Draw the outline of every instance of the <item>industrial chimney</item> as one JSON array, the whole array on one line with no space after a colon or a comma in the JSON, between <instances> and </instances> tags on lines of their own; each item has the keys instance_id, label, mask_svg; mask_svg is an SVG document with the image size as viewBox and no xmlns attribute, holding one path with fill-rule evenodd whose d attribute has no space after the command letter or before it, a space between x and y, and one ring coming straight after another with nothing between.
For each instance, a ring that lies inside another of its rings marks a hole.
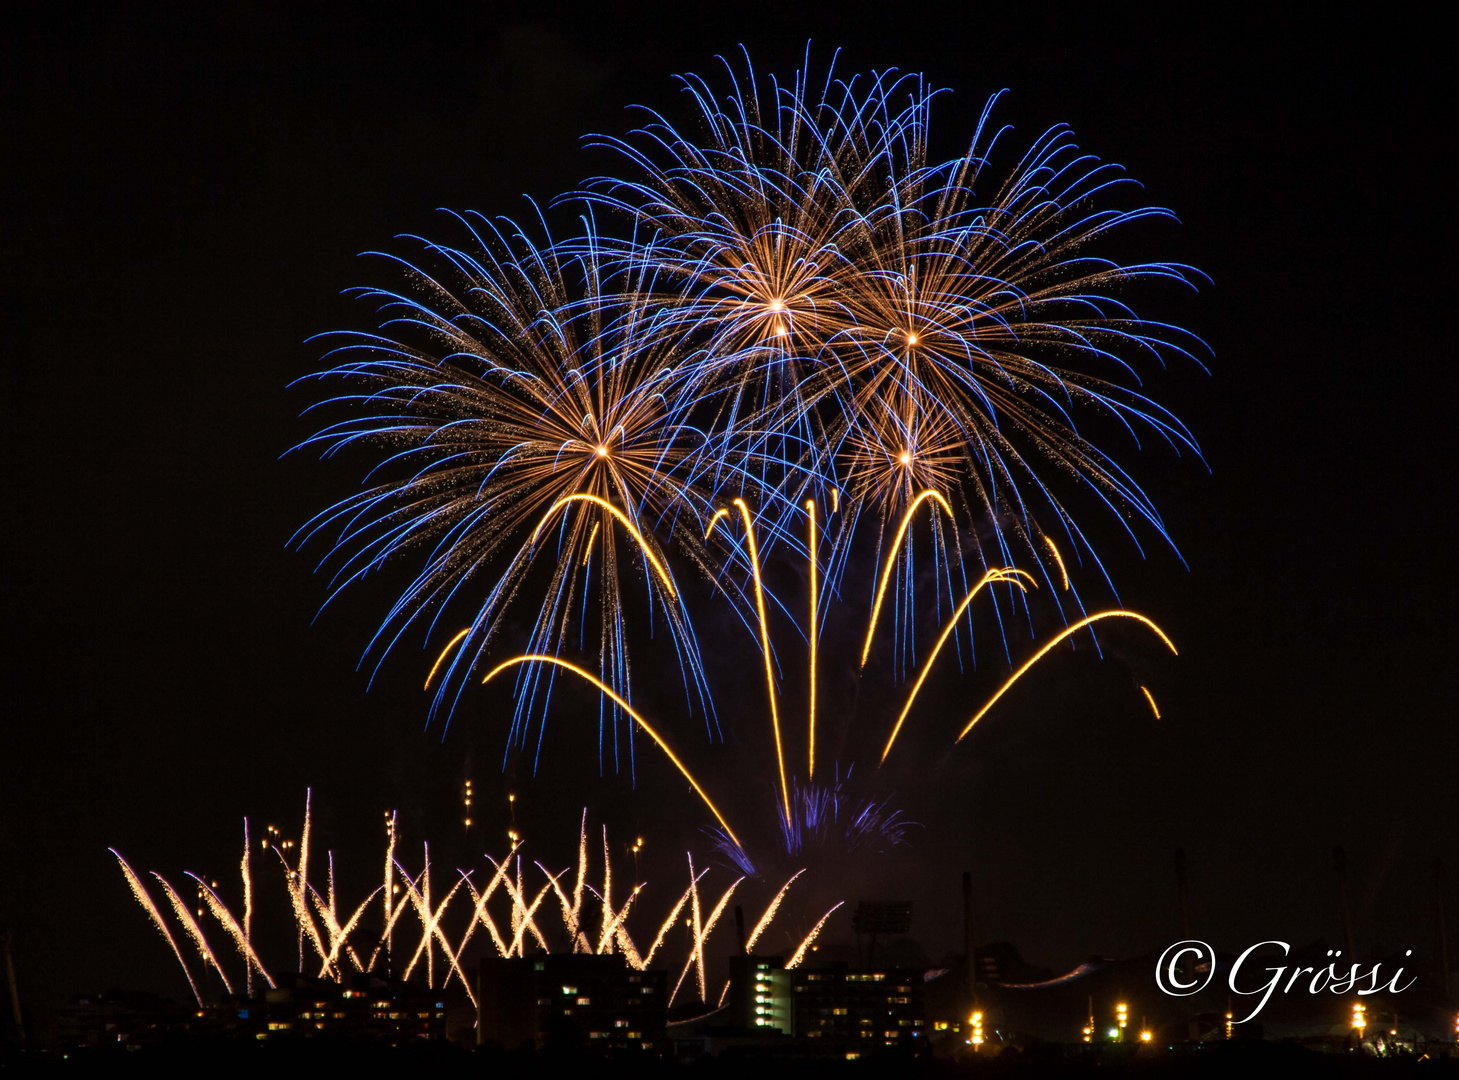
<instances>
[{"instance_id":1,"label":"industrial chimney","mask_svg":"<svg viewBox=\"0 0 1459 1080\"><path fill-rule=\"evenodd\" d=\"M1354 940L1348 889L1347 858L1345 848L1339 845L1334 848L1333 855L1334 868L1338 877L1340 898L1343 920L1345 956L1348 964L1357 963L1357 958Z\"/></svg>"},{"instance_id":2,"label":"industrial chimney","mask_svg":"<svg viewBox=\"0 0 1459 1080\"><path fill-rule=\"evenodd\" d=\"M962 875L963 917L965 946L968 974L968 989L969 999L975 1007L977 1001L977 964L974 929L974 921L972 899L972 881L970 871L965 870Z\"/></svg>"}]
</instances>

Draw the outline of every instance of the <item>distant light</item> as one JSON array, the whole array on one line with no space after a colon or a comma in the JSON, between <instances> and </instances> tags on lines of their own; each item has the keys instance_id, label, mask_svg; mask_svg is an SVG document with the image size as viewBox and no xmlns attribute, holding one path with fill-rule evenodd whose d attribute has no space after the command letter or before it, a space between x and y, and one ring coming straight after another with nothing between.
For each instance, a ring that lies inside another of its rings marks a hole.
<instances>
[{"instance_id":1,"label":"distant light","mask_svg":"<svg viewBox=\"0 0 1459 1080\"><path fill-rule=\"evenodd\" d=\"M1139 1038L1143 1042L1149 1042L1152 1038L1152 1034L1149 1030L1141 1031Z\"/></svg>"}]
</instances>

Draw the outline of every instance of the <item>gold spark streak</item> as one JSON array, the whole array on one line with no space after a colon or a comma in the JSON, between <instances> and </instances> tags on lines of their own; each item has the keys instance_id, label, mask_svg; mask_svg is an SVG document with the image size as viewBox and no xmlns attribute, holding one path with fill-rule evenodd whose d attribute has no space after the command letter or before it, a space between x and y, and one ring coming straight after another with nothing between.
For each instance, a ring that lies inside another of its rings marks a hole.
<instances>
[{"instance_id":1,"label":"gold spark streak","mask_svg":"<svg viewBox=\"0 0 1459 1080\"><path fill-rule=\"evenodd\" d=\"M489 913L486 909L486 905L503 879L510 860L504 860L485 889L479 895L465 872L461 873L475 904L472 919L457 951L458 956L463 953L478 924L485 926L491 936L499 956L507 957L506 944Z\"/></svg>"},{"instance_id":2,"label":"gold spark streak","mask_svg":"<svg viewBox=\"0 0 1459 1080\"><path fill-rule=\"evenodd\" d=\"M808 779L813 779L815 760L817 640L818 599L817 586L817 542L815 508L815 500L807 500L806 505L809 516L809 561L810 607L809 642L810 653L809 666L809 727L808 750Z\"/></svg>"},{"instance_id":3,"label":"gold spark streak","mask_svg":"<svg viewBox=\"0 0 1459 1080\"><path fill-rule=\"evenodd\" d=\"M806 869L801 869L791 876L773 899L747 939L745 948L747 953L752 953L755 945L762 933L767 929L777 912L784 897L796 879L804 873Z\"/></svg>"},{"instance_id":4,"label":"gold spark streak","mask_svg":"<svg viewBox=\"0 0 1459 1080\"><path fill-rule=\"evenodd\" d=\"M645 968L651 963L668 932L676 923L685 905L690 901L693 890L693 883L690 888L686 890L661 926L657 935L644 961ZM697 883L698 878L703 876L707 870L701 872L692 882Z\"/></svg>"},{"instance_id":5,"label":"gold spark streak","mask_svg":"<svg viewBox=\"0 0 1459 1080\"><path fill-rule=\"evenodd\" d=\"M728 979L723 988L717 1004L717 1008L723 1008L729 992L731 983Z\"/></svg>"},{"instance_id":6,"label":"gold spark streak","mask_svg":"<svg viewBox=\"0 0 1459 1080\"><path fill-rule=\"evenodd\" d=\"M601 905L601 934L599 944L594 953L603 955L611 940L611 932L610 928L614 915L611 898L612 879L611 872L611 857L606 824L602 828L604 864L604 876L603 889L600 895Z\"/></svg>"},{"instance_id":7,"label":"gold spark streak","mask_svg":"<svg viewBox=\"0 0 1459 1080\"><path fill-rule=\"evenodd\" d=\"M573 923L576 934L573 952L591 953L591 949L586 934L580 931L579 917L581 912L588 862L586 828L587 807L583 811L580 830L579 859L574 890L572 911Z\"/></svg>"},{"instance_id":8,"label":"gold spark streak","mask_svg":"<svg viewBox=\"0 0 1459 1080\"><path fill-rule=\"evenodd\" d=\"M1068 591L1070 587L1070 582L1064 562L1058 549L1050 537L1046 535L1043 538L1045 543L1056 562L1060 571L1064 590Z\"/></svg>"},{"instance_id":9,"label":"gold spark streak","mask_svg":"<svg viewBox=\"0 0 1459 1080\"><path fill-rule=\"evenodd\" d=\"M432 943L438 944L446 957L451 969L446 978L448 984L451 972L457 975L474 1006L476 999L468 979L460 967L457 958L440 926L441 917L461 886L461 882L456 882L439 905L432 909L430 900L428 871L423 871L422 884L419 890L407 878L407 891L413 907L422 924L423 930L421 942L402 976L403 980L408 980L422 953L426 953L428 970L427 983L429 988L433 983L433 956Z\"/></svg>"},{"instance_id":10,"label":"gold spark streak","mask_svg":"<svg viewBox=\"0 0 1459 1080\"><path fill-rule=\"evenodd\" d=\"M974 587L952 615L922 669L893 728L881 757L881 762L885 761L919 692L944 644L953 632L961 616L981 589L994 582L1008 581L1020 588L1024 588L1021 582L1017 580L1018 575L1026 578L1037 587L1033 577L1025 572L1011 568L990 569Z\"/></svg>"},{"instance_id":11,"label":"gold spark streak","mask_svg":"<svg viewBox=\"0 0 1459 1080\"><path fill-rule=\"evenodd\" d=\"M393 954L393 925L395 920L392 916L392 887L394 880L394 862L393 855L396 839L396 831L398 812L392 812L387 827L388 840L384 866L383 899L383 920L384 926L381 942L372 953L369 967L372 971L382 945L388 956Z\"/></svg>"},{"instance_id":12,"label":"gold spark streak","mask_svg":"<svg viewBox=\"0 0 1459 1080\"><path fill-rule=\"evenodd\" d=\"M1152 621L1140 614L1125 610L1112 610L1091 615L1063 631L1041 649L1004 683L960 733L955 741L961 741L978 720L982 718L1011 686L1040 659L1064 640L1079 630L1097 621L1112 617L1132 618L1149 627L1176 656L1179 652L1166 634Z\"/></svg>"},{"instance_id":13,"label":"gold spark streak","mask_svg":"<svg viewBox=\"0 0 1459 1080\"><path fill-rule=\"evenodd\" d=\"M696 875L693 868L692 853L688 853L688 862L691 879L690 891L691 907L691 927L693 938L688 959L670 997L671 1008L691 966L697 966L699 978L701 1003L705 1000L703 954L703 929L702 912L697 883L702 874Z\"/></svg>"},{"instance_id":14,"label":"gold spark streak","mask_svg":"<svg viewBox=\"0 0 1459 1080\"><path fill-rule=\"evenodd\" d=\"M583 563L584 568L588 565L590 561L592 552L592 544L599 530L600 522L594 522L594 523L586 544L586 551Z\"/></svg>"},{"instance_id":15,"label":"gold spark streak","mask_svg":"<svg viewBox=\"0 0 1459 1080\"><path fill-rule=\"evenodd\" d=\"M251 847L248 820L245 816L244 821L244 848L241 864L241 873L243 886L244 904L243 920L241 928L241 943L248 953L253 953L251 944L252 900L251 862ZM245 987L247 996L251 997L253 992L252 967L246 964L246 972ZM259 963L259 970L269 983L270 988L274 988L273 982ZM254 962L257 963L257 957L253 956Z\"/></svg>"},{"instance_id":16,"label":"gold spark streak","mask_svg":"<svg viewBox=\"0 0 1459 1080\"><path fill-rule=\"evenodd\" d=\"M695 933L696 937L695 946L692 950L676 985L675 994L687 975L691 964L698 964L697 979L699 987L701 1002L707 1002L706 974L703 968L703 959L704 945L717 924L734 892L745 877L740 877L728 888L705 921L701 930L696 927Z\"/></svg>"},{"instance_id":17,"label":"gold spark streak","mask_svg":"<svg viewBox=\"0 0 1459 1080\"><path fill-rule=\"evenodd\" d=\"M639 971L646 970L646 964L638 952L634 943L627 931L626 925L620 922L615 932L615 937L619 948L622 952L630 966ZM638 891L643 886L637 886L635 892L635 897Z\"/></svg>"},{"instance_id":18,"label":"gold spark streak","mask_svg":"<svg viewBox=\"0 0 1459 1080\"><path fill-rule=\"evenodd\" d=\"M328 954L314 921L308 910L307 901L308 879L307 875L312 824L312 789L306 789L306 812L300 841L299 860L296 871L291 873L285 862L286 880L300 935L299 950L301 972L303 967L303 939L306 935L322 960L327 958Z\"/></svg>"},{"instance_id":19,"label":"gold spark streak","mask_svg":"<svg viewBox=\"0 0 1459 1080\"><path fill-rule=\"evenodd\" d=\"M410 903L410 898L408 894L402 897L392 910L390 903L390 889L385 888L385 929L381 943L376 945L365 971L372 971L382 949L393 955L393 928ZM408 886L413 885L412 880L407 877L402 869L401 873Z\"/></svg>"},{"instance_id":20,"label":"gold spark streak","mask_svg":"<svg viewBox=\"0 0 1459 1080\"><path fill-rule=\"evenodd\" d=\"M543 886L529 905L522 906L519 924L516 928L513 941L508 951L509 956L514 952L519 956L525 956L525 935L529 928L538 939L540 944L546 949L545 943L542 939L534 920L535 913L548 892L549 886Z\"/></svg>"},{"instance_id":21,"label":"gold spark streak","mask_svg":"<svg viewBox=\"0 0 1459 1080\"><path fill-rule=\"evenodd\" d=\"M846 902L840 901L827 911L815 925L785 966L788 971L800 965L806 953L831 915Z\"/></svg>"},{"instance_id":22,"label":"gold spark streak","mask_svg":"<svg viewBox=\"0 0 1459 1080\"><path fill-rule=\"evenodd\" d=\"M624 709L657 744L690 784L714 815L736 846L741 847L740 843L730 827L713 803L687 769L658 734L620 695L583 668L555 657L541 654L527 654L506 661L496 667L483 678L483 684L508 667L527 662L541 662L553 664L567 669L584 678Z\"/></svg>"},{"instance_id":23,"label":"gold spark streak","mask_svg":"<svg viewBox=\"0 0 1459 1080\"><path fill-rule=\"evenodd\" d=\"M354 947L347 944L349 936L353 931L375 896L381 890L378 886L359 906L347 921L342 925L333 919L330 926L331 946L329 961L330 965L336 965L341 948L345 951L357 970L363 971L364 967L355 951ZM315 896L317 905L317 892Z\"/></svg>"},{"instance_id":24,"label":"gold spark streak","mask_svg":"<svg viewBox=\"0 0 1459 1080\"><path fill-rule=\"evenodd\" d=\"M255 967L268 983L270 989L275 988L275 984L252 947L243 928L211 888L199 876L188 871L188 876L193 877L202 891L206 904L213 915L224 927L233 939L245 961L248 982L251 987L252 974Z\"/></svg>"},{"instance_id":25,"label":"gold spark streak","mask_svg":"<svg viewBox=\"0 0 1459 1080\"><path fill-rule=\"evenodd\" d=\"M558 899L561 908L564 927L568 932L573 943L572 952L577 953L580 934L576 918L572 910L571 904L560 884L559 880L566 870L554 876L539 862L534 863L548 880Z\"/></svg>"},{"instance_id":26,"label":"gold spark streak","mask_svg":"<svg viewBox=\"0 0 1459 1080\"><path fill-rule=\"evenodd\" d=\"M634 886L628 899L620 910L613 915L605 929L598 953L603 955L610 954L614 944L622 944L622 933L626 919L634 903L642 890L642 885Z\"/></svg>"},{"instance_id":27,"label":"gold spark streak","mask_svg":"<svg viewBox=\"0 0 1459 1080\"><path fill-rule=\"evenodd\" d=\"M428 689L438 670L448 655L469 633L472 627L468 626L451 639L442 651L431 668L424 685L423 689Z\"/></svg>"},{"instance_id":28,"label":"gold spark streak","mask_svg":"<svg viewBox=\"0 0 1459 1080\"><path fill-rule=\"evenodd\" d=\"M833 487L831 490L833 504L833 508L832 512L835 513L839 511L839 490Z\"/></svg>"},{"instance_id":29,"label":"gold spark streak","mask_svg":"<svg viewBox=\"0 0 1459 1080\"><path fill-rule=\"evenodd\" d=\"M575 501L586 501L599 506L615 517L628 530L660 577L670 595L677 598L676 592L666 569L656 557L642 534L633 522L623 512L601 497L583 493L564 496L550 507L534 531L528 543L528 547L535 543L536 539L551 517L557 510Z\"/></svg>"},{"instance_id":30,"label":"gold spark streak","mask_svg":"<svg viewBox=\"0 0 1459 1080\"><path fill-rule=\"evenodd\" d=\"M233 994L231 984L206 940L201 929L188 906L177 894L171 884L154 870L151 875L160 882L176 916L183 925L202 958L205 967L210 964L217 972L228 994Z\"/></svg>"},{"instance_id":31,"label":"gold spark streak","mask_svg":"<svg viewBox=\"0 0 1459 1080\"><path fill-rule=\"evenodd\" d=\"M861 659L861 667L866 664L884 595L896 563L896 553L908 529L913 513L922 502L930 498L939 503L950 517L954 515L951 506L941 494L932 489L926 489L915 498L904 515L894 540L888 551L888 559L877 590Z\"/></svg>"},{"instance_id":32,"label":"gold spark streak","mask_svg":"<svg viewBox=\"0 0 1459 1080\"><path fill-rule=\"evenodd\" d=\"M745 526L750 559L752 569L768 693L785 818L788 826L792 821L789 799L773 674L771 650L764 604L757 549L750 512L743 499L737 497L733 503L740 509Z\"/></svg>"},{"instance_id":33,"label":"gold spark streak","mask_svg":"<svg viewBox=\"0 0 1459 1080\"><path fill-rule=\"evenodd\" d=\"M512 913L513 943L507 951L509 957L518 946L518 942L521 938L520 931L530 931L539 946L545 951L551 951L544 936L529 912L524 890L520 856L517 856L517 881L514 883L510 874L511 856L509 855L501 864L507 868L507 872L502 879L502 884L512 902ZM495 861L488 853L485 857L495 865ZM535 912L535 904L531 910Z\"/></svg>"},{"instance_id":34,"label":"gold spark streak","mask_svg":"<svg viewBox=\"0 0 1459 1080\"><path fill-rule=\"evenodd\" d=\"M1161 715L1155 700L1150 690L1145 685L1140 685L1140 690L1144 695L1148 702L1155 719L1159 720Z\"/></svg>"},{"instance_id":35,"label":"gold spark streak","mask_svg":"<svg viewBox=\"0 0 1459 1080\"><path fill-rule=\"evenodd\" d=\"M722 517L729 516L730 512L727 508L721 508L716 511L712 517L705 533L705 540L707 541L714 530L718 521Z\"/></svg>"},{"instance_id":36,"label":"gold spark streak","mask_svg":"<svg viewBox=\"0 0 1459 1080\"><path fill-rule=\"evenodd\" d=\"M196 984L191 973L175 940L165 924L161 914L140 880L126 861L114 848L108 848L118 860L130 887L135 897L167 941L183 969L198 1005L202 1006L202 1000Z\"/></svg>"}]
</instances>

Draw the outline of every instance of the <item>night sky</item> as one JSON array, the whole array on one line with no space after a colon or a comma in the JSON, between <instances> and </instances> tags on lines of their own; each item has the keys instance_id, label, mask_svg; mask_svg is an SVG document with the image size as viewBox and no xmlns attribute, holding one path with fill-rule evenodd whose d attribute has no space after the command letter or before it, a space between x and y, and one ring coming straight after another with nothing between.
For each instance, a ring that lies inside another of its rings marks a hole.
<instances>
[{"instance_id":1,"label":"night sky","mask_svg":"<svg viewBox=\"0 0 1459 1080\"><path fill-rule=\"evenodd\" d=\"M1197 296L1157 290L1143 307L1211 342L1211 374L1177 363L1148 386L1199 438L1210 468L1155 448L1120 455L1160 508L1187 565L1152 541L1142 562L1113 519L1087 518L1128 604L1154 617L1181 646L1178 660L1136 634L1115 634L1103 663L1088 650L1052 662L949 754L941 744L994 685L997 662L935 682L910 762L892 779L919 828L894 858L848 870L847 899L914 899L914 933L933 960L957 946L958 874L975 870L981 938L1014 941L1029 960L1062 970L1095 953L1127 957L1177 939L1173 849L1189 852L1195 933L1230 949L1264 939L1342 938L1331 849L1349 847L1359 950L1433 949L1431 865L1443 858L1458 877L1453 478L1452 214L1445 157L1454 95L1432 28L1399 15L1314 21L1256 13L1197 22L997 5L838 5L819 17L794 4L693 15L552 14L552 5L314 10L263 5L8 10L3 24L5 387L4 711L0 737L0 924L13 928L21 992L37 1002L108 985L187 993L179 971L134 904L106 848L114 844L140 869L234 874L243 816L295 829L311 784L321 842L337 850L347 894L374 884L382 809L399 806L407 839L431 838L440 865L470 858L456 806L462 780L474 779L492 851L503 850L505 791L517 791L528 831L565 863L581 806L678 859L703 822L657 761L640 755L638 785L597 767L594 700L569 692L555 706L540 770L503 756L507 698L484 692L449 728L426 730L418 654L386 665L369 694L355 662L392 595L390 579L368 584L314 622L326 586L312 571L321 550L287 551L289 534L363 476L365 457L330 463L281 454L310 431L294 379L316 368L313 333L370 322L339 290L390 279L357 255L403 233L450 236L441 207L522 214L524 194L546 201L603 167L578 136L627 130L631 102L678 109L675 72L709 73L715 55L746 44L760 69L789 73L809 38L820 63L839 45L845 72L897 66L953 89L933 114L940 147L957 153L988 94L1009 87L998 114L1020 140L1067 121L1090 152L1121 163L1183 223L1143 229L1141 251L1199 266L1213 281ZM707 747L698 721L673 720L681 745L768 826L769 787L743 764L759 713L727 711L735 746ZM634 684L656 716L675 717L683 691L641 669ZM716 659L720 679L755 678L753 650ZM1165 717L1151 718L1134 683L1151 685Z\"/></svg>"}]
</instances>

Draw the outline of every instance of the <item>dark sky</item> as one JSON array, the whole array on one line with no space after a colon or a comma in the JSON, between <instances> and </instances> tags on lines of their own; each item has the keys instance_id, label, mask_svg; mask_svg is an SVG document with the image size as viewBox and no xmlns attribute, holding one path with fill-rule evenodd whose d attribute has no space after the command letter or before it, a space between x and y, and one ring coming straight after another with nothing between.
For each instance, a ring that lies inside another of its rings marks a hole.
<instances>
[{"instance_id":1,"label":"dark sky","mask_svg":"<svg viewBox=\"0 0 1459 1080\"><path fill-rule=\"evenodd\" d=\"M472 776L498 834L508 785L566 859L581 806L669 851L698 823L646 764L636 794L569 738L573 708L595 711L589 698L564 698L540 777L502 774L504 700L486 697L447 734L425 730L416 659L388 667L369 695L354 662L391 595L370 585L312 625L325 587L285 539L364 470L279 456L308 431L292 380L316 365L310 334L367 321L338 291L382 276L355 256L405 232L445 235L437 206L519 214L523 193L547 200L595 170L577 136L628 127L627 103L677 108L674 72L701 71L743 41L762 69L788 71L808 38L851 70L899 66L954 89L935 114L939 137L955 149L989 92L1011 88L999 114L1024 137L1065 120L1091 152L1122 163L1184 224L1141 235L1161 256L1196 264L1214 279L1198 298L1159 294L1158 314L1191 327L1214 346L1211 376L1177 364L1150 387L1200 438L1211 470L1152 451L1123 458L1160 506L1189 568L1156 546L1142 563L1108 520L1091 524L1115 563L1123 600L1158 619L1182 647L1177 661L1131 634L1100 664L1087 652L1055 662L953 754L930 752L900 776L908 814L924 824L908 853L851 874L860 896L907 893L919 903L917 934L934 957L953 947L957 873L975 868L983 936L1014 940L1031 960L1064 968L1094 952L1126 956L1175 940L1174 848L1189 851L1197 932L1224 946L1341 935L1330 851L1350 848L1360 947L1431 949L1431 864L1459 865L1455 827L1454 351L1449 333L1452 235L1445 155L1455 86L1442 74L1433 27L1406 18L1215 15L1205 21L969 3L943 14L925 5L841 4L820 16L795 3L719 16L554 13L551 5L336 8L273 5L8 9L3 21L5 428L8 442L3 726L0 730L0 924L13 927L22 989L40 998L109 984L186 991L105 851L116 844L139 868L233 873L241 821L294 823L313 784L322 836L346 865L374 867L381 809L398 805L411 840L439 835L442 861L467 858L453 809L461 780ZM935 689L949 726L994 680L986 669ZM1133 677L1153 686L1165 716L1157 724L1133 697ZM675 694L641 679L663 716Z\"/></svg>"}]
</instances>

